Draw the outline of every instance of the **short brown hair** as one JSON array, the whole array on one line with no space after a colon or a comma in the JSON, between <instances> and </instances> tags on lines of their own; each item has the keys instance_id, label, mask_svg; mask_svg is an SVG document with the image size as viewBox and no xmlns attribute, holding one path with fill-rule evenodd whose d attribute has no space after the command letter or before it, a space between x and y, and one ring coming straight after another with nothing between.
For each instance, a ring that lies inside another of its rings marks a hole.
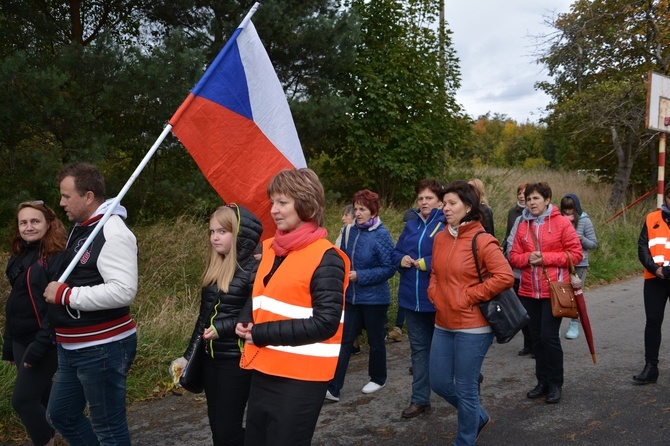
<instances>
[{"instance_id":1,"label":"short brown hair","mask_svg":"<svg viewBox=\"0 0 670 446\"><path fill-rule=\"evenodd\" d=\"M369 209L373 217L378 215L380 207L380 202L378 194L367 189L359 191L355 193L353 197L352 204L358 203L364 206Z\"/></svg>"},{"instance_id":2,"label":"short brown hair","mask_svg":"<svg viewBox=\"0 0 670 446\"><path fill-rule=\"evenodd\" d=\"M530 194L534 192L538 193L545 199L552 199L552 192L551 188L547 182L539 182L537 183L529 183L526 187L524 193L526 200Z\"/></svg>"},{"instance_id":3,"label":"short brown hair","mask_svg":"<svg viewBox=\"0 0 670 446\"><path fill-rule=\"evenodd\" d=\"M422 179L415 187L415 192L417 196L422 190L428 189L432 192L439 198L442 191L442 186L438 180L434 179Z\"/></svg>"},{"instance_id":4,"label":"short brown hair","mask_svg":"<svg viewBox=\"0 0 670 446\"><path fill-rule=\"evenodd\" d=\"M325 199L325 191L316 173L312 170L308 168L299 168L301 169L283 170L276 174L270 182L267 191L269 197L275 194L283 194L295 200L295 209L300 219L305 222L310 221L315 221L318 226L324 227Z\"/></svg>"},{"instance_id":5,"label":"short brown hair","mask_svg":"<svg viewBox=\"0 0 670 446\"><path fill-rule=\"evenodd\" d=\"M84 196L89 190L93 193L96 201L105 201L105 181L101 172L94 166L88 163L75 163L64 167L59 171L56 177L56 181L60 184L65 178L69 176L73 177L75 188L80 196Z\"/></svg>"}]
</instances>

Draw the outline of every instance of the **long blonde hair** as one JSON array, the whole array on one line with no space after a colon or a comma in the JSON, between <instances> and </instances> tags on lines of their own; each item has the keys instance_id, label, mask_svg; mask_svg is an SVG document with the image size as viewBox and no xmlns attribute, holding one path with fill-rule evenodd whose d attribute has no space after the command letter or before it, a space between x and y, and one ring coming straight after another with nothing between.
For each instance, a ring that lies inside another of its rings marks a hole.
<instances>
[{"instance_id":1,"label":"long blonde hair","mask_svg":"<svg viewBox=\"0 0 670 446\"><path fill-rule=\"evenodd\" d=\"M487 200L484 187L484 183L479 179L477 178L473 178L468 181L468 182L475 190L479 196L481 204L483 204L487 206L489 206L488 200Z\"/></svg>"},{"instance_id":2,"label":"long blonde hair","mask_svg":"<svg viewBox=\"0 0 670 446\"><path fill-rule=\"evenodd\" d=\"M202 286L204 287L215 284L222 292L227 293L230 284L234 276L237 266L237 238L239 231L239 222L236 213L232 208L225 206L219 206L210 217L210 220L215 219L221 226L225 230L232 233L231 249L227 256L222 255L215 251L210 242L209 245L206 266L202 276Z\"/></svg>"}]
</instances>

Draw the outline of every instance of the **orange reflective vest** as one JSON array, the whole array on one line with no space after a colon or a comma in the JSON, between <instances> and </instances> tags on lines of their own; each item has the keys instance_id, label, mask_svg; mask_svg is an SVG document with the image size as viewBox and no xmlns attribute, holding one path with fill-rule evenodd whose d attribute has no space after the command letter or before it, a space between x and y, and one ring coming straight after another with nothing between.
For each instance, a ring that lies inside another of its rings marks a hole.
<instances>
[{"instance_id":1,"label":"orange reflective vest","mask_svg":"<svg viewBox=\"0 0 670 446\"><path fill-rule=\"evenodd\" d=\"M292 251L282 262L280 268L265 286L263 280L271 270L275 260L275 253L270 247L274 239L264 241L263 256L256 275L253 290L253 324L285 320L311 318L313 313L310 285L313 274L321 262L325 251L335 247L325 239L321 239L300 250ZM333 337L317 343L295 346L269 345L260 348L252 344L245 344L240 364L243 369L253 369L271 375L307 381L328 381L333 378L337 364L342 339L344 314L343 310L338 330ZM348 284L349 260L343 252L335 248L345 262L344 286L342 292L342 303L344 309L344 292Z\"/></svg>"},{"instance_id":2,"label":"orange reflective vest","mask_svg":"<svg viewBox=\"0 0 670 446\"><path fill-rule=\"evenodd\" d=\"M646 219L646 224L648 236L648 245L650 253L655 263L661 266L670 266L670 229L663 219L661 210L649 213ZM647 279L657 277L650 272L645 267L644 272L644 278Z\"/></svg>"}]
</instances>

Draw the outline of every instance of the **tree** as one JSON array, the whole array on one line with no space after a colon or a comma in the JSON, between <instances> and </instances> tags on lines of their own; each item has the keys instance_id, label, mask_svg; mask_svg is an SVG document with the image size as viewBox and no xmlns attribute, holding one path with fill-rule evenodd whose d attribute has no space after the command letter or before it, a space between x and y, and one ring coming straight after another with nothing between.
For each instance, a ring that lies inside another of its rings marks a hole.
<instances>
[{"instance_id":1,"label":"tree","mask_svg":"<svg viewBox=\"0 0 670 446\"><path fill-rule=\"evenodd\" d=\"M342 142L327 154L332 158L331 173L339 173L339 189L350 193L352 188L371 188L388 200L406 200L413 195L412 186L423 177L444 176L445 161L450 150L458 148L467 130L466 121L454 99L460 81L456 57L448 33L435 28L440 2L432 0L382 0L374 2L355 0L350 5L360 24L361 41L357 47L356 58L337 94L352 104L337 130L343 137Z\"/></svg>"},{"instance_id":2,"label":"tree","mask_svg":"<svg viewBox=\"0 0 670 446\"><path fill-rule=\"evenodd\" d=\"M488 113L479 117L472 126L472 133L467 147L470 154L469 160L474 164L493 165L499 167L522 167L528 158L538 161L542 159L545 142L546 126L529 122L521 124L503 114L492 114Z\"/></svg>"},{"instance_id":3,"label":"tree","mask_svg":"<svg viewBox=\"0 0 670 446\"><path fill-rule=\"evenodd\" d=\"M646 102L646 73L652 70L668 74L670 58L670 3L666 0L579 0L572 4L570 13L560 14L550 23L557 32L547 38L539 61L545 64L553 81L541 83L537 86L553 98L548 108L551 112L546 121L552 134L562 133L569 141L571 156L574 160L583 152L592 152L588 157L600 166L606 160L616 161L617 169L613 181L614 185L609 202L610 208L617 209L623 204L636 158L647 151L655 136L644 129Z\"/></svg>"},{"instance_id":4,"label":"tree","mask_svg":"<svg viewBox=\"0 0 670 446\"><path fill-rule=\"evenodd\" d=\"M53 176L62 163L87 161L99 164L108 181L110 193L118 191L147 151L169 119L252 5L254 1L126 0L99 2L87 0L8 0L0 3L0 82L6 89L0 97L0 184L7 193L0 197L0 222L14 217L16 202L39 197L54 205L59 202ZM353 45L346 10L341 10L334 0L312 0L306 1L268 0L253 18L297 113L298 128L306 135L309 147L319 147L321 129L333 127L328 121L341 114L337 100L330 100L333 82L350 63ZM216 196L177 139L168 137L123 202L133 211L130 216L151 219L175 215L200 203L210 207ZM327 104L332 113L315 114L320 104Z\"/></svg>"}]
</instances>

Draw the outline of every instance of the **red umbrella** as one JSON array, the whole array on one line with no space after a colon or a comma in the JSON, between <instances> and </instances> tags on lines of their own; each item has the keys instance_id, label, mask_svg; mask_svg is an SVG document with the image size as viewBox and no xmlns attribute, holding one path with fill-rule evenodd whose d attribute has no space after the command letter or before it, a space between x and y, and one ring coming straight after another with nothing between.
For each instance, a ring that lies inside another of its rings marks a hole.
<instances>
[{"instance_id":1,"label":"red umbrella","mask_svg":"<svg viewBox=\"0 0 670 446\"><path fill-rule=\"evenodd\" d=\"M577 276L572 276L571 281L572 283L580 321L583 328L584 333L592 358L594 364L596 364L595 348L594 345L593 335L583 293L581 281Z\"/></svg>"}]
</instances>

